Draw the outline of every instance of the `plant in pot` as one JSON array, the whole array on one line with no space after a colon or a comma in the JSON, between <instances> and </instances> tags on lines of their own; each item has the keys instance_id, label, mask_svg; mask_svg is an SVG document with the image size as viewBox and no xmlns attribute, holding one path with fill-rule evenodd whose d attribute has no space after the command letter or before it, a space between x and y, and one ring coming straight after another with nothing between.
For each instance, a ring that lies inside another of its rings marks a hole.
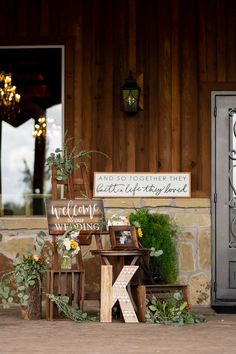
<instances>
[{"instance_id":1,"label":"plant in pot","mask_svg":"<svg viewBox=\"0 0 236 354\"><path fill-rule=\"evenodd\" d=\"M13 263L13 270L3 272L0 276L0 298L2 302L3 308L9 308L14 301L19 302L21 309L21 314L24 319L37 319L41 318L41 305L42 283L44 273L46 269L50 267L50 261L52 254L52 248L44 242L46 234L41 231L37 234L34 252L30 250L21 256L18 253L14 262Z\"/></svg>"},{"instance_id":2,"label":"plant in pot","mask_svg":"<svg viewBox=\"0 0 236 354\"><path fill-rule=\"evenodd\" d=\"M151 249L150 259L150 263L149 265L152 277L152 282L158 284L172 284L176 282L178 272L176 242L176 237L178 229L174 221L166 214L152 213L146 208L141 208L130 214L129 217L130 223L137 228L137 234L140 236L139 241L143 247Z\"/></svg>"}]
</instances>

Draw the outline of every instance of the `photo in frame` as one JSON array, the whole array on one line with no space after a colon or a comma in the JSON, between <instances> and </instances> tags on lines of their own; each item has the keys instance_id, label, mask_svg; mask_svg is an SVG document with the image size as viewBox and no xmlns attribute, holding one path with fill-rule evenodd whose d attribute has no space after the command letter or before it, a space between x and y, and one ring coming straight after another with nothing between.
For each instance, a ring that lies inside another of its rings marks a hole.
<instances>
[{"instance_id":1,"label":"photo in frame","mask_svg":"<svg viewBox=\"0 0 236 354\"><path fill-rule=\"evenodd\" d=\"M119 225L115 226L109 226L109 231L112 249L118 249L122 250L131 249L135 249L139 248L138 240L137 239L136 230L134 226L122 225Z\"/></svg>"}]
</instances>

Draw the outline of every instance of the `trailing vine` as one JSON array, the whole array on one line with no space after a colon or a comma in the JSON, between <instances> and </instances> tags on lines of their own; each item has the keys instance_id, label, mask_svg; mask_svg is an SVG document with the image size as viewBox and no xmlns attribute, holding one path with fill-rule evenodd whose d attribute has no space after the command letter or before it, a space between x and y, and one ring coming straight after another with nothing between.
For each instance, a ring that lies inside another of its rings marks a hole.
<instances>
[{"instance_id":1,"label":"trailing vine","mask_svg":"<svg viewBox=\"0 0 236 354\"><path fill-rule=\"evenodd\" d=\"M76 322L87 321L94 321L97 319L94 317L89 316L86 312L84 312L77 307L79 306L69 306L68 304L69 300L69 296L58 296L51 294L47 294L47 295L51 301L55 302L56 305L58 309L59 313L63 314L66 317Z\"/></svg>"}]
</instances>

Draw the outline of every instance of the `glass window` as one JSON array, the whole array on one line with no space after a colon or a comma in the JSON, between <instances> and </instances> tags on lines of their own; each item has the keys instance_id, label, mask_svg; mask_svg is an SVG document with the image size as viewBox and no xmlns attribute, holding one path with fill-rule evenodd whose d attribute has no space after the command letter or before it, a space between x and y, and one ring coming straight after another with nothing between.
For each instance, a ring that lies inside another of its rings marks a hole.
<instances>
[{"instance_id":1,"label":"glass window","mask_svg":"<svg viewBox=\"0 0 236 354\"><path fill-rule=\"evenodd\" d=\"M4 112L0 101L1 129L1 178L0 182L1 194L1 215L23 215L27 216L36 215L45 215L44 197L50 195L51 191L50 171L45 164L46 157L62 144L62 48L42 48L33 47L27 48L0 49L0 68L0 72L12 71L12 83L21 97L19 105L20 111L11 115Z\"/></svg>"}]
</instances>

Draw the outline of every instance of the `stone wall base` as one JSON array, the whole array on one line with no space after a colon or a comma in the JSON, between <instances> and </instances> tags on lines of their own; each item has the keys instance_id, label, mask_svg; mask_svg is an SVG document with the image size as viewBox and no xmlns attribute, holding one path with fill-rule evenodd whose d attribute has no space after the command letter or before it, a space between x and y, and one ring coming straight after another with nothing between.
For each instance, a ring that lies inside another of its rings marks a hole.
<instances>
[{"instance_id":1,"label":"stone wall base","mask_svg":"<svg viewBox=\"0 0 236 354\"><path fill-rule=\"evenodd\" d=\"M148 207L152 212L166 213L170 215L176 222L180 229L178 237L179 273L178 281L182 284L187 284L189 289L189 297L191 305L200 305L209 306L211 302L210 293L211 295L211 226L210 203L210 199L188 198L184 199L126 198L104 199L105 215L107 219L114 214L128 216L135 208ZM9 218L0 218L0 264L1 270L8 269L11 265L16 253L18 252L23 253L26 249L33 248L35 237L40 230L47 232L47 225L46 218ZM95 239L91 245L83 247L87 291L95 292L99 290L100 283L99 262L91 256L89 251L96 248Z\"/></svg>"}]
</instances>

